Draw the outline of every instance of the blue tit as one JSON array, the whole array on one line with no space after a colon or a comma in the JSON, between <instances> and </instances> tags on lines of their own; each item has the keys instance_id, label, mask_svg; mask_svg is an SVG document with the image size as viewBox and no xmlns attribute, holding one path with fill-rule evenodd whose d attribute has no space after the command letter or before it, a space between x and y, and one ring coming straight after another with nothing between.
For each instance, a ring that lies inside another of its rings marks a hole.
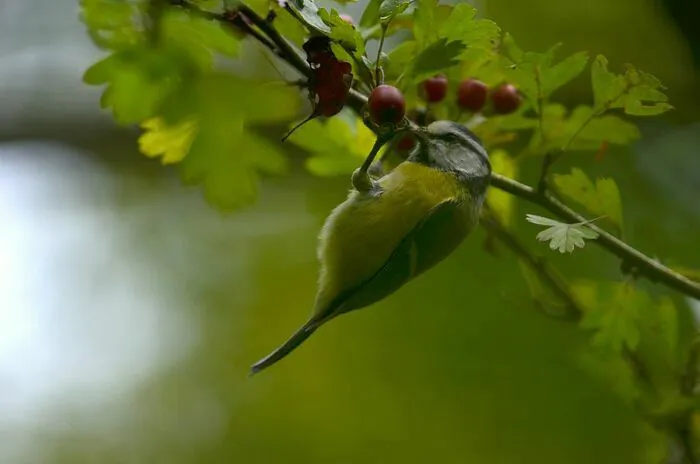
<instances>
[{"instance_id":1,"label":"blue tit","mask_svg":"<svg viewBox=\"0 0 700 464\"><path fill-rule=\"evenodd\" d=\"M385 298L450 255L477 225L491 175L491 167L488 155L478 138L464 126L450 121L436 121L425 127L413 128L419 143L406 159L390 172L376 180L367 173L371 159L353 174L353 186L346 200L335 208L327 218L319 236L318 253L320 272L314 310L308 321L281 346L251 367L252 375L283 359L321 326L339 315L368 306Z\"/></svg>"}]
</instances>

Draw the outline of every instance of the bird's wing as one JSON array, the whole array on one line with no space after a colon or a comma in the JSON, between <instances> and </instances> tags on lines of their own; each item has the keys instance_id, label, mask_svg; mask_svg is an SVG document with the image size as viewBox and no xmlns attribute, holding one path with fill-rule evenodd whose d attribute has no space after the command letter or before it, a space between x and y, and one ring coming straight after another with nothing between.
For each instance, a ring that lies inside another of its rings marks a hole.
<instances>
[{"instance_id":1,"label":"bird's wing","mask_svg":"<svg viewBox=\"0 0 700 464\"><path fill-rule=\"evenodd\" d=\"M438 263L453 251L462 240L469 229L457 199L449 199L433 207L428 215L419 222L401 241L381 268L372 276L360 284L339 294L331 302L325 309L313 318L312 327L316 327L343 313L370 305L390 295L410 280Z\"/></svg>"}]
</instances>

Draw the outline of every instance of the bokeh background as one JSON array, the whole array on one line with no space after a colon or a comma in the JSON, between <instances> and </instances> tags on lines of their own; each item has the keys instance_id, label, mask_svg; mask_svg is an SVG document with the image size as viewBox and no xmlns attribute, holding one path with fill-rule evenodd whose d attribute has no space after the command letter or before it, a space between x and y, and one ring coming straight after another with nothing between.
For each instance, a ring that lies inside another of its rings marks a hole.
<instances>
[{"instance_id":1,"label":"bokeh background","mask_svg":"<svg viewBox=\"0 0 700 464\"><path fill-rule=\"evenodd\" d=\"M77 2L70 0L0 0L0 464L301 463L659 463L666 445L593 369L584 332L542 316L530 300L515 259L504 250L497 258L484 252L481 230L444 263L372 309L349 314L322 329L289 359L256 377L247 378L248 366L280 343L307 317L316 288L315 240L326 214L346 196L347 178L317 178L305 173L300 157L291 175L263 180L257 204L226 218L205 204L198 189L182 188L175 173L136 153L136 131L117 127L98 107L99 91L80 82L81 73L100 56L79 21ZM484 0L477 5L528 49L542 50L561 40L564 50L607 54L615 68L626 60L664 80L677 111L642 125L644 137L629 150L611 151L602 164L583 156L562 162L580 165L594 175L613 175L621 187L628 240L651 255L691 267L700 267L700 94L697 29L686 28L693 3L646 0L529 0ZM568 275L598 279L619 279L618 263L592 245L570 257L552 257ZM588 102L586 76L558 96L565 103ZM520 236L535 249L550 254L534 237L536 230L520 220ZM689 328L694 303L677 298ZM347 8L357 18L365 3L361 1ZM248 69L274 72L253 59ZM518 217L536 210L521 203ZM524 176L535 176L535 164L526 166Z\"/></svg>"}]
</instances>

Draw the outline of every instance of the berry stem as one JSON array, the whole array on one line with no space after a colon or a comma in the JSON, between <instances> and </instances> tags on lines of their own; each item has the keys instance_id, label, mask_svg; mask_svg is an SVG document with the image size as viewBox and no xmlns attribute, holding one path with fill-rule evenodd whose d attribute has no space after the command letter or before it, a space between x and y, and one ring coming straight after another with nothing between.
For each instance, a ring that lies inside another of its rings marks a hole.
<instances>
[{"instance_id":1,"label":"berry stem","mask_svg":"<svg viewBox=\"0 0 700 464\"><path fill-rule=\"evenodd\" d=\"M369 154L365 160L360 168L360 172L366 173L370 167L375 158L379 151L384 145L388 140L388 138L384 136L378 136Z\"/></svg>"},{"instance_id":2,"label":"berry stem","mask_svg":"<svg viewBox=\"0 0 700 464\"><path fill-rule=\"evenodd\" d=\"M381 29L381 33L380 40L377 52L377 56L375 66L375 80L377 87L383 83L383 76L380 76L380 65L381 55L385 40L386 33L389 26L382 24Z\"/></svg>"}]
</instances>

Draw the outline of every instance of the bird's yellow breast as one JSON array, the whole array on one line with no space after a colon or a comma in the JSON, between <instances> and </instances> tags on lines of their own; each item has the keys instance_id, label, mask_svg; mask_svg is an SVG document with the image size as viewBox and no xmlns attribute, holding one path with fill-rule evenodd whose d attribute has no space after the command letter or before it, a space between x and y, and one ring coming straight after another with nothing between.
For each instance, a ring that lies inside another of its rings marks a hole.
<instances>
[{"instance_id":1,"label":"bird's yellow breast","mask_svg":"<svg viewBox=\"0 0 700 464\"><path fill-rule=\"evenodd\" d=\"M416 163L404 162L393 171L379 180L381 191L366 193L352 191L345 202L335 208L326 221L319 238L318 256L321 266L316 311L322 311L327 304L340 293L358 285L376 273L387 261L400 242L436 205L451 199L464 203L468 207L468 193L453 175Z\"/></svg>"}]
</instances>

